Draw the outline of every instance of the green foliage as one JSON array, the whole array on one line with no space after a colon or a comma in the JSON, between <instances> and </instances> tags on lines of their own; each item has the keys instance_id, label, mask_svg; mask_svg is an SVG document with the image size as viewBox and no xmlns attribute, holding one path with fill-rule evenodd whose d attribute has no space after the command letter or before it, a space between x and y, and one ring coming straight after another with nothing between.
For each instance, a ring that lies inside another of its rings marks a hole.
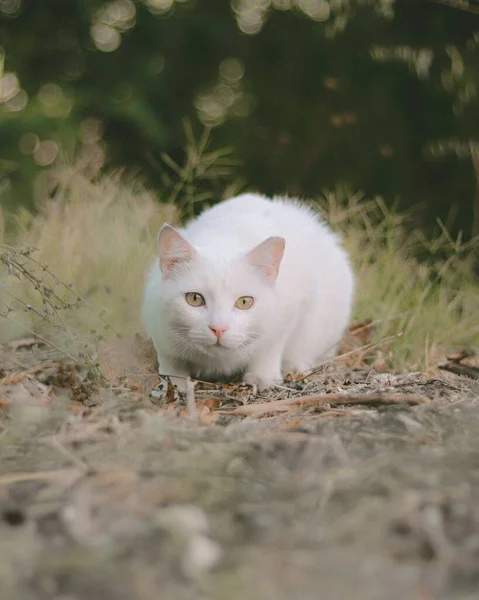
<instances>
[{"instance_id":1,"label":"green foliage","mask_svg":"<svg viewBox=\"0 0 479 600\"><path fill-rule=\"evenodd\" d=\"M81 158L89 163L93 172L104 166L125 166L158 187L166 177L162 154L167 151L175 162L184 163L184 118L188 117L197 132L205 125L213 127L214 147L233 146L245 182L266 193L293 193L312 196L340 184L399 203L401 208L422 205L412 226L434 225L438 215L455 234L461 228L467 238L471 233L476 177L471 156L477 147L479 120L476 92L479 85L478 14L424 0L346 0L273 0L269 1L117 0L3 0L0 4L0 35L5 62L0 94L0 169L4 203L28 202L52 188L48 170L54 160Z\"/></svg>"}]
</instances>

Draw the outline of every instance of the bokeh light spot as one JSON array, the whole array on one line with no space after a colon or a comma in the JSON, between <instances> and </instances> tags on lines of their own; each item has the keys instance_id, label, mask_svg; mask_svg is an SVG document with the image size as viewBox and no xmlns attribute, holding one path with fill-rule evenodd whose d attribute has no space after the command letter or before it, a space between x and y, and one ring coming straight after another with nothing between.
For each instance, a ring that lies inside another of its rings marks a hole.
<instances>
[{"instance_id":1,"label":"bokeh light spot","mask_svg":"<svg viewBox=\"0 0 479 600\"><path fill-rule=\"evenodd\" d=\"M39 137L35 133L31 132L22 135L19 141L19 148L22 153L26 155L29 155L34 153L38 147L40 143Z\"/></svg>"},{"instance_id":2,"label":"bokeh light spot","mask_svg":"<svg viewBox=\"0 0 479 600\"><path fill-rule=\"evenodd\" d=\"M5 103L9 111L16 112L23 110L26 106L28 102L28 95L25 90L21 89L16 94Z\"/></svg>"},{"instance_id":3,"label":"bokeh light spot","mask_svg":"<svg viewBox=\"0 0 479 600\"><path fill-rule=\"evenodd\" d=\"M38 93L38 97L41 103L46 106L53 106L59 103L63 98L63 93L61 88L59 85L52 83L48 83L43 85L42 85Z\"/></svg>"},{"instance_id":4,"label":"bokeh light spot","mask_svg":"<svg viewBox=\"0 0 479 600\"><path fill-rule=\"evenodd\" d=\"M219 68L221 77L225 80L229 82L237 82L243 77L244 73L244 67L243 63L239 59L233 58L225 58L221 63Z\"/></svg>"},{"instance_id":5,"label":"bokeh light spot","mask_svg":"<svg viewBox=\"0 0 479 600\"><path fill-rule=\"evenodd\" d=\"M329 3L325 0L298 0L298 5L301 10L312 19L318 21L326 21L330 17L331 11Z\"/></svg>"},{"instance_id":6,"label":"bokeh light spot","mask_svg":"<svg viewBox=\"0 0 479 600\"><path fill-rule=\"evenodd\" d=\"M40 166L47 166L53 163L58 153L59 148L57 143L52 140L47 140L40 143L34 152L34 159L36 163Z\"/></svg>"},{"instance_id":7,"label":"bokeh light spot","mask_svg":"<svg viewBox=\"0 0 479 600\"><path fill-rule=\"evenodd\" d=\"M19 80L15 74L10 72L6 72L0 79L0 102L5 102L9 100L15 96L19 92L20 88Z\"/></svg>"},{"instance_id":8,"label":"bokeh light spot","mask_svg":"<svg viewBox=\"0 0 479 600\"><path fill-rule=\"evenodd\" d=\"M0 12L5 14L11 16L15 15L20 9L22 4L22 0L0 0Z\"/></svg>"},{"instance_id":9,"label":"bokeh light spot","mask_svg":"<svg viewBox=\"0 0 479 600\"><path fill-rule=\"evenodd\" d=\"M145 0L151 12L160 14L169 11L173 5L174 0Z\"/></svg>"},{"instance_id":10,"label":"bokeh light spot","mask_svg":"<svg viewBox=\"0 0 479 600\"><path fill-rule=\"evenodd\" d=\"M91 36L97 48L104 52L113 52L121 45L121 36L117 31L108 25L100 23L91 26Z\"/></svg>"}]
</instances>

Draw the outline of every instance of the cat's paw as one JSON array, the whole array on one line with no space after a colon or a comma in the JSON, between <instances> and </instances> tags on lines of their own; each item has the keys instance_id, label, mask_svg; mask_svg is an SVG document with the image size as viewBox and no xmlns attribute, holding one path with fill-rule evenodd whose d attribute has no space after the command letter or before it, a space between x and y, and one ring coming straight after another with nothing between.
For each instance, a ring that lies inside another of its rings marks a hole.
<instances>
[{"instance_id":1,"label":"cat's paw","mask_svg":"<svg viewBox=\"0 0 479 600\"><path fill-rule=\"evenodd\" d=\"M283 381L281 377L276 375L269 375L265 373L246 372L243 377L243 381L248 384L255 387L261 391L267 389L276 385L280 385Z\"/></svg>"}]
</instances>

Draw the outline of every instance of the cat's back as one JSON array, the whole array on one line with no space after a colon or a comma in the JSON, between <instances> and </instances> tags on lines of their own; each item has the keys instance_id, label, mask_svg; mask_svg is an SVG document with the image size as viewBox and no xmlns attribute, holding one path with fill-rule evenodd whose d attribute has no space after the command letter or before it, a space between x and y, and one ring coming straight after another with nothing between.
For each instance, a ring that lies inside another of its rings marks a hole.
<instances>
[{"instance_id":1,"label":"cat's back","mask_svg":"<svg viewBox=\"0 0 479 600\"><path fill-rule=\"evenodd\" d=\"M270 199L257 194L244 194L218 204L206 211L185 227L184 232L186 236L191 242L202 246L214 244L217 239L221 244L227 241L228 245L249 248L270 236L284 236L287 242L296 238L304 240L311 236L316 238L319 231L325 231L324 227L313 212L305 206L294 200L279 198Z\"/></svg>"}]
</instances>

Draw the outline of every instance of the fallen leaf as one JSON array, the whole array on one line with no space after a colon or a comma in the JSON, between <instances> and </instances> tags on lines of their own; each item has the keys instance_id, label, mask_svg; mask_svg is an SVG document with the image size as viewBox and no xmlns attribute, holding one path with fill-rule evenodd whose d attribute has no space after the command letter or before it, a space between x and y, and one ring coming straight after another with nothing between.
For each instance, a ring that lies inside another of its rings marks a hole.
<instances>
[{"instance_id":1,"label":"fallen leaf","mask_svg":"<svg viewBox=\"0 0 479 600\"><path fill-rule=\"evenodd\" d=\"M68 410L72 412L81 412L85 410L85 406L81 403L79 402L74 401L70 402L68 406Z\"/></svg>"},{"instance_id":2,"label":"fallen leaf","mask_svg":"<svg viewBox=\"0 0 479 600\"><path fill-rule=\"evenodd\" d=\"M208 408L211 411L218 409L221 405L221 399L219 398L212 397L204 400L199 400L197 403L197 407L201 409L204 406Z\"/></svg>"},{"instance_id":3,"label":"fallen leaf","mask_svg":"<svg viewBox=\"0 0 479 600\"><path fill-rule=\"evenodd\" d=\"M205 406L202 406L199 412L199 418L202 423L207 424L212 424L216 421L217 421L220 415L218 413L211 411L209 407L204 405Z\"/></svg>"},{"instance_id":4,"label":"fallen leaf","mask_svg":"<svg viewBox=\"0 0 479 600\"><path fill-rule=\"evenodd\" d=\"M350 327L348 331L349 335L358 339L365 345L371 343L373 337L376 331L376 323L370 320L367 320L359 322L353 323Z\"/></svg>"},{"instance_id":5,"label":"fallen leaf","mask_svg":"<svg viewBox=\"0 0 479 600\"><path fill-rule=\"evenodd\" d=\"M384 354L381 350L377 350L375 359L371 366L376 372L381 373L385 373L391 370L390 366L385 359Z\"/></svg>"},{"instance_id":6,"label":"fallen leaf","mask_svg":"<svg viewBox=\"0 0 479 600\"><path fill-rule=\"evenodd\" d=\"M360 349L371 344L376 328L376 324L369 320L352 324L341 340L339 347L338 363L350 368L355 368L362 367L366 365L365 361L373 356L376 350L371 348L366 348L362 351ZM340 357L345 354L344 358Z\"/></svg>"},{"instance_id":7,"label":"fallen leaf","mask_svg":"<svg viewBox=\"0 0 479 600\"><path fill-rule=\"evenodd\" d=\"M158 369L158 365L157 354L151 339L145 339L137 333L135 336L135 353L138 359L145 368L152 372L156 373Z\"/></svg>"},{"instance_id":8,"label":"fallen leaf","mask_svg":"<svg viewBox=\"0 0 479 600\"><path fill-rule=\"evenodd\" d=\"M98 355L101 373L110 384L117 385L124 383L127 387L145 392L149 392L158 382L158 376L153 361L150 344L138 335L134 338L104 340L98 344Z\"/></svg>"}]
</instances>

